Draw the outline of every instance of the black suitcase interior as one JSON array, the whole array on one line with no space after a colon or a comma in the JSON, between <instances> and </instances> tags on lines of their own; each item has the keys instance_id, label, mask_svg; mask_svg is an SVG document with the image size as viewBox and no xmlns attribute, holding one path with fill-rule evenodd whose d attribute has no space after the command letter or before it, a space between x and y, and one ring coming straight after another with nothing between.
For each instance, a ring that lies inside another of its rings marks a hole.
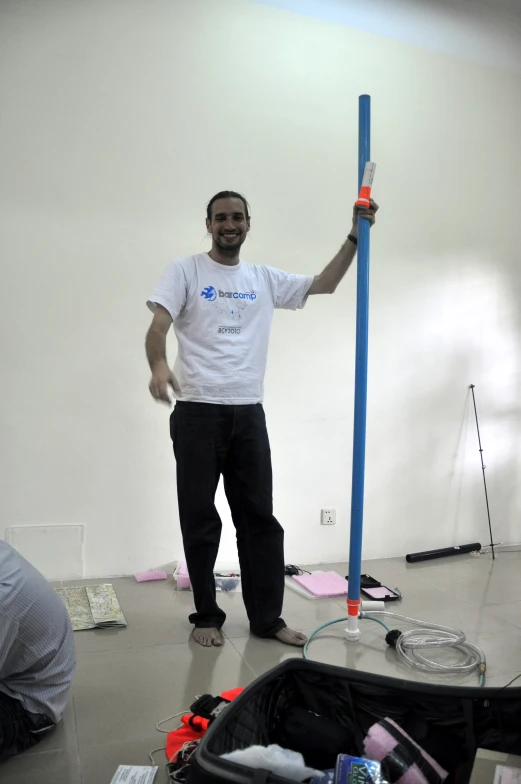
<instances>
[{"instance_id":1,"label":"black suitcase interior","mask_svg":"<svg viewBox=\"0 0 521 784\"><path fill-rule=\"evenodd\" d=\"M267 746L287 739L289 722L285 719L301 708L332 722L331 728L348 738L342 752L358 756L363 752L362 741L371 726L385 718L392 719L449 773L447 784L468 784L477 747L521 755L521 688L484 688L441 685L406 681L292 658L256 680L224 710L202 739L192 761L189 784L217 784L222 781L240 784L285 784L289 779L219 759L220 755L255 745ZM292 748L303 753L306 763L312 767L303 748Z\"/></svg>"}]
</instances>

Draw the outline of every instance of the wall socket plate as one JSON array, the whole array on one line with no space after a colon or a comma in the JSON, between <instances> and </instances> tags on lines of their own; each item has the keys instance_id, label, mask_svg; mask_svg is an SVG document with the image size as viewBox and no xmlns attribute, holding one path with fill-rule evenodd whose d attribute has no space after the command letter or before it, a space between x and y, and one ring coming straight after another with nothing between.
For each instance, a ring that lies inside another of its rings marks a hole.
<instances>
[{"instance_id":1,"label":"wall socket plate","mask_svg":"<svg viewBox=\"0 0 521 784\"><path fill-rule=\"evenodd\" d=\"M327 508L329 509L321 509L321 525L336 525L336 509Z\"/></svg>"}]
</instances>

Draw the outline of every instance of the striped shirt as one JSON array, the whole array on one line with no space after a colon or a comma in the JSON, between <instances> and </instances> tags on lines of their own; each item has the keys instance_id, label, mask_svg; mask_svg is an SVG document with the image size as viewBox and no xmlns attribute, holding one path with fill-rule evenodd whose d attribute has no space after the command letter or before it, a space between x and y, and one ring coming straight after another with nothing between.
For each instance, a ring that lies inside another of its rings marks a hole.
<instances>
[{"instance_id":1,"label":"striped shirt","mask_svg":"<svg viewBox=\"0 0 521 784\"><path fill-rule=\"evenodd\" d=\"M28 713L45 715L56 723L60 720L69 698L76 662L72 627L67 610L63 602L43 576L15 550L4 541L0 539L0 692L20 701Z\"/></svg>"}]
</instances>

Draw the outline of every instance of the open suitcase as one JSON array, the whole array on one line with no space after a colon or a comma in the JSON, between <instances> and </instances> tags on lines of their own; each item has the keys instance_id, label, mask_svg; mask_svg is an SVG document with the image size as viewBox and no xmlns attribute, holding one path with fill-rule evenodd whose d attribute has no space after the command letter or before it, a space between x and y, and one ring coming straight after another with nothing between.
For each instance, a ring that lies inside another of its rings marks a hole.
<instances>
[{"instance_id":1,"label":"open suitcase","mask_svg":"<svg viewBox=\"0 0 521 784\"><path fill-rule=\"evenodd\" d=\"M391 718L449 773L448 784L468 784L477 747L521 755L521 688L486 688L440 685L407 681L295 659L287 661L254 681L210 726L193 757L189 784L218 784L223 781L239 784L288 784L290 779L222 760L220 755L255 745L267 746L277 741L278 718L293 707L303 708L353 730L353 747L345 749L345 753L361 754L360 742L371 726L385 718Z\"/></svg>"}]
</instances>

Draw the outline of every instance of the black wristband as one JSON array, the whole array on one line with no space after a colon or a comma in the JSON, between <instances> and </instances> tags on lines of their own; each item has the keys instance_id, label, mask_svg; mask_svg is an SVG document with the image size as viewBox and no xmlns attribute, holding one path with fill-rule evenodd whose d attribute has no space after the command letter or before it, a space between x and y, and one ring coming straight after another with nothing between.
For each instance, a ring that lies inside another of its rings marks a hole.
<instances>
[{"instance_id":1,"label":"black wristband","mask_svg":"<svg viewBox=\"0 0 521 784\"><path fill-rule=\"evenodd\" d=\"M357 237L351 234L349 234L347 238L350 241L356 246L357 246Z\"/></svg>"}]
</instances>

